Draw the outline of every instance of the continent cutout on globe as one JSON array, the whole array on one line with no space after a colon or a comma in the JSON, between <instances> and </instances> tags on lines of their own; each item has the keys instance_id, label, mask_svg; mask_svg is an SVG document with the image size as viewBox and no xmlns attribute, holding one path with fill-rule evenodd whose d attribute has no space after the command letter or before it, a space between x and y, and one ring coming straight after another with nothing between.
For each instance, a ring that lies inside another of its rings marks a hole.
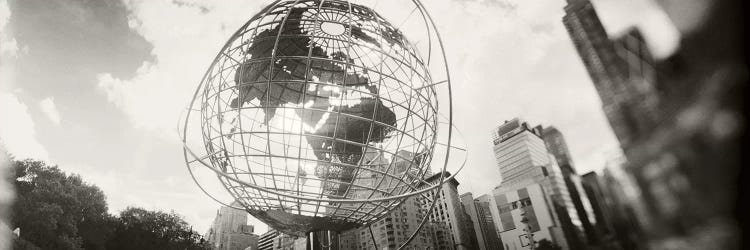
<instances>
[{"instance_id":1,"label":"continent cutout on globe","mask_svg":"<svg viewBox=\"0 0 750 250\"><path fill-rule=\"evenodd\" d=\"M230 104L233 109L255 100L259 101L264 115L264 125L273 119L277 109L287 104L297 105L295 112L305 124L317 129L303 132L317 159L332 164L317 164L315 175L321 178L333 179L343 183L350 183L354 177L355 168L347 165L356 165L361 160L364 151L362 146L347 141L363 144L384 142L396 128L397 115L378 98L380 90L376 83L371 82L367 75L367 67L362 66L359 73L346 64L356 64L350 57L349 46L362 46L356 45L334 46L316 43L316 39L323 42L326 38L309 38L310 31L319 27L319 22L301 20L306 13L315 10L307 8L291 8L285 23L274 28L260 31L252 38L252 43L247 50L247 59L236 70L234 78L240 93ZM361 22L354 21L351 26L347 26L348 32L336 38L370 45L380 49L381 44L360 27ZM356 18L374 18L370 9L334 2L326 2L323 7L328 10L340 10L345 16L348 11L356 12ZM391 44L403 45L403 37L399 31L384 25L376 35ZM348 185L329 184L324 191L333 196L341 196L345 194ZM276 53L272 63L274 48ZM287 58L292 55L299 58Z\"/></svg>"}]
</instances>

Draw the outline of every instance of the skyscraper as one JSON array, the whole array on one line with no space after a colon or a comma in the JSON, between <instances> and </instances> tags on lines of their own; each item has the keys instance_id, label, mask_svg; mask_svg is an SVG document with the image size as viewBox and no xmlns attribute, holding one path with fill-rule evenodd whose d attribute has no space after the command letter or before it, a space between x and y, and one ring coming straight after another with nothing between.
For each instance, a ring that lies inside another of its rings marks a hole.
<instances>
[{"instance_id":1,"label":"skyscraper","mask_svg":"<svg viewBox=\"0 0 750 250\"><path fill-rule=\"evenodd\" d=\"M298 237L285 234L282 233L276 236L273 240L273 250L307 250L307 239L304 237Z\"/></svg>"},{"instance_id":2,"label":"skyscraper","mask_svg":"<svg viewBox=\"0 0 750 250\"><path fill-rule=\"evenodd\" d=\"M677 241L699 248L734 248L738 239L735 223L736 188L726 184L735 182L737 172L744 168L739 146L743 141L742 110L747 77L745 64L741 57L745 42L741 38L741 25L737 21L742 14L741 1L721 0L703 1L704 8L691 8L690 12L675 12L683 2L658 1L680 32L678 47L663 58L655 61L639 31L633 28L617 38L609 38L589 0L568 0L563 21L602 101L603 109L627 159L624 169L634 181L638 194L622 204L644 204L627 213L637 213L643 220L641 225L648 236L635 242L648 242L647 248L663 248ZM687 20L693 24L685 25Z\"/></svg>"},{"instance_id":3,"label":"skyscraper","mask_svg":"<svg viewBox=\"0 0 750 250\"><path fill-rule=\"evenodd\" d=\"M501 184L493 190L493 196L497 197L505 192L516 192L522 188L529 186L529 182L541 185L550 203L547 207L552 209L554 224L562 227L566 236L563 243L558 236L555 240L560 241L561 245L569 245L574 249L582 247L580 236L583 228L555 157L548 151L542 136L542 130L541 126L532 127L522 120L517 118L507 121L492 132L493 147L502 180ZM494 199L498 208L506 205L508 201L501 199ZM504 244L508 243L503 239Z\"/></svg>"},{"instance_id":4,"label":"skyscraper","mask_svg":"<svg viewBox=\"0 0 750 250\"><path fill-rule=\"evenodd\" d=\"M561 169L562 175L579 218L583 227L585 235L578 236L583 239L587 239L587 243L592 244L598 244L598 239L597 235L592 225L595 221L595 217L592 210L591 205L582 187L580 178L577 174L564 137L560 131L554 127L550 126L543 129L543 136L547 149L552 153Z\"/></svg>"},{"instance_id":5,"label":"skyscraper","mask_svg":"<svg viewBox=\"0 0 750 250\"><path fill-rule=\"evenodd\" d=\"M593 172L589 172L582 176L582 182L584 190L592 205L596 220L595 227L603 237L613 237L612 223L610 218L612 217L610 207L611 202L607 202L607 198L601 187L601 184L597 173Z\"/></svg>"},{"instance_id":6,"label":"skyscraper","mask_svg":"<svg viewBox=\"0 0 750 250\"><path fill-rule=\"evenodd\" d=\"M409 245L409 249L476 249L476 241L473 231L471 216L466 213L458 194L457 188L460 183L453 179L444 184L440 193L428 192L410 197L389 213L383 218L373 223L369 226L343 232L339 236L339 242L342 249L396 249L408 239L419 226L421 221L426 215L428 220ZM439 173L426 177L419 188L426 188L439 182L441 174ZM431 213L427 214L432 202L437 197L437 201ZM446 179L451 173L445 172Z\"/></svg>"},{"instance_id":7,"label":"skyscraper","mask_svg":"<svg viewBox=\"0 0 750 250\"><path fill-rule=\"evenodd\" d=\"M207 235L208 240L214 249L223 250L243 250L249 247L253 249L257 247L259 236L254 234L254 226L247 224L248 213L242 210L238 210L227 206L223 206L217 211L216 216ZM231 206L240 206L238 202L233 202Z\"/></svg>"},{"instance_id":8,"label":"skyscraper","mask_svg":"<svg viewBox=\"0 0 750 250\"><path fill-rule=\"evenodd\" d=\"M550 160L544 143L541 137L541 127L532 128L526 123L516 118L505 123L492 132L493 144L493 149L502 180L502 185L511 185L515 182L540 176L547 176L549 171L546 165L548 165Z\"/></svg>"},{"instance_id":9,"label":"skyscraper","mask_svg":"<svg viewBox=\"0 0 750 250\"><path fill-rule=\"evenodd\" d=\"M649 249L643 239L639 222L647 218L641 216L637 216L638 211L644 211L637 208L640 204L631 202L633 201L627 198L625 193L627 188L632 188L632 184L622 183L614 177L610 168L605 168L604 172L601 176L594 172L588 173L582 176L583 185L586 193L592 203L597 221L595 226L602 237L602 242L601 246L610 249Z\"/></svg>"},{"instance_id":10,"label":"skyscraper","mask_svg":"<svg viewBox=\"0 0 750 250\"><path fill-rule=\"evenodd\" d=\"M490 206L489 195L484 195L474 199L472 193L465 193L460 196L466 213L470 216L474 228L474 232L476 240L476 248L482 250L490 250L495 249L499 246L503 245L498 235L498 231L494 224L490 210Z\"/></svg>"},{"instance_id":11,"label":"skyscraper","mask_svg":"<svg viewBox=\"0 0 750 250\"><path fill-rule=\"evenodd\" d=\"M271 229L267 232L262 234L259 239L258 244L258 250L274 250L273 245L274 239L280 235L280 232L276 230L272 229Z\"/></svg>"},{"instance_id":12,"label":"skyscraper","mask_svg":"<svg viewBox=\"0 0 750 250\"><path fill-rule=\"evenodd\" d=\"M571 172L575 173L575 169L573 166L573 161L571 156L566 142L563 135L558 129L553 126L548 126L543 129L543 138L547 148L551 154L555 157L558 165L562 168L569 168Z\"/></svg>"},{"instance_id":13,"label":"skyscraper","mask_svg":"<svg viewBox=\"0 0 750 250\"><path fill-rule=\"evenodd\" d=\"M343 232L339 236L339 240L341 249L359 249L363 250L376 249L396 249L407 240L410 235L417 229L421 220L424 216L426 212L423 207L423 203L416 195L407 199L383 218L373 223L367 227L363 227ZM433 231L436 226L432 223L428 223L417 234L416 238L411 242L410 246L417 249L434 248Z\"/></svg>"},{"instance_id":14,"label":"skyscraper","mask_svg":"<svg viewBox=\"0 0 750 250\"><path fill-rule=\"evenodd\" d=\"M653 71L649 66L653 60L649 53L642 53L646 50L641 36L636 30L629 32L618 41L614 42L610 39L593 6L589 0L568 0L568 4L565 8L565 14L563 22L592 80L602 102L603 109L612 128L622 147L626 148L633 143L639 133L643 133L654 125L656 102L654 91ZM633 70L631 65L636 66L637 70Z\"/></svg>"},{"instance_id":15,"label":"skyscraper","mask_svg":"<svg viewBox=\"0 0 750 250\"><path fill-rule=\"evenodd\" d=\"M430 214L430 221L440 223L447 225L451 236L453 244L452 249L476 249L473 238L476 236L471 233L472 227L472 222L470 217L465 211L461 202L457 189L459 184L456 179L452 179L443 185L442 189L437 196L437 202ZM429 209L431 200L435 198L432 191L425 193L426 199L422 199L424 208ZM437 173L426 179L425 182L432 184L439 183L441 174ZM445 178L449 177L451 173L445 172Z\"/></svg>"}]
</instances>

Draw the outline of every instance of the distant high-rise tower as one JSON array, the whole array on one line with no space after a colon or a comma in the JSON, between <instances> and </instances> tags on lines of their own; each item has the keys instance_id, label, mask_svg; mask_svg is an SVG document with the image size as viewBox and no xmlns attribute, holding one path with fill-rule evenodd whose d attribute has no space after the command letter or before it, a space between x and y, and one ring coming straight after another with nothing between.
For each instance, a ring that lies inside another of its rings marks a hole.
<instances>
[{"instance_id":1,"label":"distant high-rise tower","mask_svg":"<svg viewBox=\"0 0 750 250\"><path fill-rule=\"evenodd\" d=\"M566 142L561 132L556 128L552 126L544 127L543 134L543 138L548 150L552 153L556 160L558 164L561 168L569 168L571 172L575 173L576 172L573 166L574 165Z\"/></svg>"},{"instance_id":2,"label":"distant high-rise tower","mask_svg":"<svg viewBox=\"0 0 750 250\"><path fill-rule=\"evenodd\" d=\"M509 185L517 181L538 176L547 176L549 171L547 167L550 159L544 143L541 137L541 127L532 128L526 123L516 118L505 123L492 132L493 144L493 148L498 168L499 168L502 180L502 185Z\"/></svg>"},{"instance_id":3,"label":"distant high-rise tower","mask_svg":"<svg viewBox=\"0 0 750 250\"><path fill-rule=\"evenodd\" d=\"M461 195L461 201L467 214L469 215L473 224L476 241L477 245L476 248L482 250L488 250L497 249L497 246L502 246L502 242L499 237L497 229L494 224L490 210L490 204L489 195L484 195L474 200L472 193L465 193Z\"/></svg>"},{"instance_id":4,"label":"distant high-rise tower","mask_svg":"<svg viewBox=\"0 0 750 250\"><path fill-rule=\"evenodd\" d=\"M217 211L216 216L208 233L207 237L213 249L224 250L243 250L247 248L256 249L258 244L259 236L254 234L254 225L247 225L248 214L247 212L224 206ZM238 202L234 202L231 206L239 206Z\"/></svg>"},{"instance_id":5,"label":"distant high-rise tower","mask_svg":"<svg viewBox=\"0 0 750 250\"><path fill-rule=\"evenodd\" d=\"M654 83L655 75L651 65L653 61L639 33L634 29L626 34L616 41L611 40L600 20L590 0L568 0L568 4L565 8L565 14L563 22L589 74L600 97L604 111L616 136L625 150L637 139L638 135L650 129L653 125L656 114L656 99Z\"/></svg>"},{"instance_id":6,"label":"distant high-rise tower","mask_svg":"<svg viewBox=\"0 0 750 250\"><path fill-rule=\"evenodd\" d=\"M274 249L273 245L274 239L280 235L280 232L276 230L272 229L269 230L269 231L261 235L258 241L258 250L272 250Z\"/></svg>"},{"instance_id":7,"label":"distant high-rise tower","mask_svg":"<svg viewBox=\"0 0 750 250\"><path fill-rule=\"evenodd\" d=\"M602 189L599 177L596 172L590 172L582 175L582 180L584 191L591 202L596 219L596 223L593 224L602 237L610 238L614 238L614 233L611 219L612 217L612 202L606 199L611 199L614 197L607 197L607 194Z\"/></svg>"},{"instance_id":8,"label":"distant high-rise tower","mask_svg":"<svg viewBox=\"0 0 750 250\"><path fill-rule=\"evenodd\" d=\"M592 203L597 220L595 226L604 238L600 245L606 249L650 249L644 240L640 225L646 218L637 213L644 210L636 208L643 204L633 203L627 198L621 182L613 174L610 168L605 168L601 176L594 172L584 174L582 178L584 189Z\"/></svg>"},{"instance_id":9,"label":"distant high-rise tower","mask_svg":"<svg viewBox=\"0 0 750 250\"><path fill-rule=\"evenodd\" d=\"M408 198L395 209L379 220L366 227L359 228L343 232L339 236L339 242L342 249L395 249L405 242L419 226L422 219L427 215L429 219L411 242L408 248L419 249L476 249L475 241L471 232L472 223L469 215L465 213L457 192L458 181L454 179L444 184L435 207L430 214L426 214L434 196L432 192L414 196ZM427 187L427 182L431 185L437 183L440 179L440 173L425 177L420 187ZM400 170L403 175L410 163L406 161L402 162L394 161L394 167L404 169ZM402 152L402 156L413 158L413 154ZM411 171L404 174L420 175L425 174ZM446 177L451 175L446 172Z\"/></svg>"},{"instance_id":10,"label":"distant high-rise tower","mask_svg":"<svg viewBox=\"0 0 750 250\"><path fill-rule=\"evenodd\" d=\"M542 136L542 126L531 127L525 122L515 117L512 121L507 121L492 132L493 147L502 180L501 184L493 190L493 195L499 197L508 194L515 197L513 193L529 186L529 183L540 184L544 190L543 194L550 199L542 199L551 203L544 206L552 209L554 225L562 227L567 239L554 238L550 240L556 240L562 245L570 245L570 249L582 248L580 236L584 230L555 157L548 151ZM498 197L495 201L497 207L505 207L511 201ZM506 213L510 214L511 210L499 212L501 221ZM505 237L503 235L503 243L507 244Z\"/></svg>"},{"instance_id":11,"label":"distant high-rise tower","mask_svg":"<svg viewBox=\"0 0 750 250\"><path fill-rule=\"evenodd\" d=\"M473 238L476 236L471 234L472 224L470 215L466 213L461 202L457 189L459 183L454 179L452 179L443 185L442 189L437 197L438 202L429 215L431 222L442 223L448 226L452 237L453 249L476 249ZM422 199L424 208L428 209L431 204L430 200L434 199L432 191L424 194L427 199ZM441 174L437 173L424 180L428 183L433 184L439 183ZM451 173L445 172L445 178L449 177Z\"/></svg>"},{"instance_id":12,"label":"distant high-rise tower","mask_svg":"<svg viewBox=\"0 0 750 250\"><path fill-rule=\"evenodd\" d=\"M543 138L548 150L552 153L561 169L565 183L584 230L586 236L579 237L587 239L590 244L598 244L598 237L596 231L593 226L596 220L592 207L583 189L580 176L577 175L567 144L561 132L552 126L543 129Z\"/></svg>"},{"instance_id":13,"label":"distant high-rise tower","mask_svg":"<svg viewBox=\"0 0 750 250\"><path fill-rule=\"evenodd\" d=\"M573 212L574 209L560 169L555 158L547 149L545 142L542 137L542 126L532 127L518 118L514 119L506 122L493 131L494 152L501 176L502 182L496 189L508 188L513 189L517 184L530 179L543 184L554 201L569 207ZM571 215L576 220L576 216Z\"/></svg>"},{"instance_id":14,"label":"distant high-rise tower","mask_svg":"<svg viewBox=\"0 0 750 250\"><path fill-rule=\"evenodd\" d=\"M743 95L747 80L747 70L741 57L745 42L741 37L743 25L738 23L744 1L718 0L705 2L711 8L692 8L689 13L681 11L682 1L657 1L679 32L677 47L663 58L655 61L638 29L628 30L615 38L608 37L589 0L568 0L563 21L602 101L603 109L627 159L623 167L625 179L633 178L625 187L631 195L620 204L628 207L622 211L638 215L641 223L620 229L617 233L643 231L644 238L627 238L625 249L633 249L640 244L648 244L645 249L661 249L671 245L682 244L695 248L736 249L740 238L735 222L738 209L736 193L738 189L728 183L736 183L738 171L744 168L740 146L745 140L745 128L741 113L745 110ZM727 238L706 240L703 246L697 242L706 235L722 235ZM633 222L626 218L623 222ZM612 213L617 216L623 213Z\"/></svg>"},{"instance_id":15,"label":"distant high-rise tower","mask_svg":"<svg viewBox=\"0 0 750 250\"><path fill-rule=\"evenodd\" d=\"M343 232L339 235L339 243L341 249L359 249L363 250L374 249L395 249L405 242L408 238L418 227L422 218L424 218L426 212L418 196L414 196L408 198L395 209L390 212L383 218L366 227L357 228ZM438 227L444 226L446 230L437 230L447 233L447 225L436 225L432 223L427 223L411 243L410 246L419 249L435 248L435 243L433 239L433 232Z\"/></svg>"}]
</instances>

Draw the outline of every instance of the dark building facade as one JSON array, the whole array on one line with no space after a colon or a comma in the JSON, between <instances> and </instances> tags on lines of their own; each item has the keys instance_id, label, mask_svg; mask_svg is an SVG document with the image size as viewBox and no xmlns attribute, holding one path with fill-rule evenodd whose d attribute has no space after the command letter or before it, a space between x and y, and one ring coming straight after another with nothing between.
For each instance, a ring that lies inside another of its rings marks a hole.
<instances>
[{"instance_id":1,"label":"dark building facade","mask_svg":"<svg viewBox=\"0 0 750 250\"><path fill-rule=\"evenodd\" d=\"M591 203L593 212L595 216L595 222L593 226L599 241L597 245L604 249L622 250L629 249L642 249L646 248L640 240L641 234L635 210L624 195L620 193L622 185L612 177L609 171L605 171L605 176L603 177L594 172L590 172L582 176L582 185L585 193Z\"/></svg>"},{"instance_id":2,"label":"dark building facade","mask_svg":"<svg viewBox=\"0 0 750 250\"><path fill-rule=\"evenodd\" d=\"M606 202L608 198L602 189L598 175L594 172L590 172L582 175L582 181L584 190L592 205L593 211L595 215L596 222L594 225L603 237L611 237L614 233L612 227L611 220L612 214L610 202Z\"/></svg>"},{"instance_id":3,"label":"dark building facade","mask_svg":"<svg viewBox=\"0 0 750 250\"><path fill-rule=\"evenodd\" d=\"M542 136L549 151L555 158L558 164L562 168L564 167L572 169L570 170L575 173L575 170L572 166L574 165L566 142L563 135L559 130L552 126L547 126L542 131Z\"/></svg>"},{"instance_id":4,"label":"dark building facade","mask_svg":"<svg viewBox=\"0 0 750 250\"><path fill-rule=\"evenodd\" d=\"M743 173L741 147L744 133L743 95L747 80L747 69L741 56L744 49L740 29L741 1L717 0L702 1L691 13L675 12L680 1L657 1L673 22L680 35L678 49L663 59L654 59L638 29L630 29L618 38L610 39L589 0L569 0L563 22L599 94L605 113L627 159L623 166L626 174L634 180L634 187L641 196L626 202L644 205L632 207L631 214L638 214L644 231L642 242L646 242L648 248L660 249L677 243L692 249L733 249L738 247L739 237L734 211L737 198L737 173Z\"/></svg>"},{"instance_id":5,"label":"dark building facade","mask_svg":"<svg viewBox=\"0 0 750 250\"><path fill-rule=\"evenodd\" d=\"M568 148L567 144L561 132L553 126L543 128L542 137L548 150L555 158L560 168L566 186L570 194L571 199L583 228L583 235L576 236L586 245L599 243L598 236L592 224L595 220L591 206L587 197L582 189L580 178L576 172Z\"/></svg>"},{"instance_id":6,"label":"dark building facade","mask_svg":"<svg viewBox=\"0 0 750 250\"><path fill-rule=\"evenodd\" d=\"M563 22L599 95L602 102L602 107L613 131L623 147L629 147L638 135L653 127L655 116L655 107L651 84L653 84L653 71L650 66L653 61L648 53L641 53L647 51L639 33L635 30L615 43L610 39L599 18L593 6L589 0L568 0L568 4L565 8L565 14ZM629 64L642 66L635 68L628 67ZM621 55L627 55L625 60Z\"/></svg>"}]
</instances>

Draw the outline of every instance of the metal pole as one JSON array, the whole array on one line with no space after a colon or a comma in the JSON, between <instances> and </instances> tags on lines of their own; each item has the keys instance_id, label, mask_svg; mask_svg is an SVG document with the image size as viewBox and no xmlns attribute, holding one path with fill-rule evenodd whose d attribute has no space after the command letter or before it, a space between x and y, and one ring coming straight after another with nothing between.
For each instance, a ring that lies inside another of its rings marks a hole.
<instances>
[{"instance_id":1,"label":"metal pole","mask_svg":"<svg viewBox=\"0 0 750 250\"><path fill-rule=\"evenodd\" d=\"M328 230L323 231L309 232L307 235L307 245L306 250L338 250L340 245L333 243L337 241L338 233Z\"/></svg>"},{"instance_id":2,"label":"metal pole","mask_svg":"<svg viewBox=\"0 0 750 250\"><path fill-rule=\"evenodd\" d=\"M307 236L306 244L307 246L307 250L314 250L313 246L314 246L313 242L314 238L314 234L313 232L309 232Z\"/></svg>"}]
</instances>

